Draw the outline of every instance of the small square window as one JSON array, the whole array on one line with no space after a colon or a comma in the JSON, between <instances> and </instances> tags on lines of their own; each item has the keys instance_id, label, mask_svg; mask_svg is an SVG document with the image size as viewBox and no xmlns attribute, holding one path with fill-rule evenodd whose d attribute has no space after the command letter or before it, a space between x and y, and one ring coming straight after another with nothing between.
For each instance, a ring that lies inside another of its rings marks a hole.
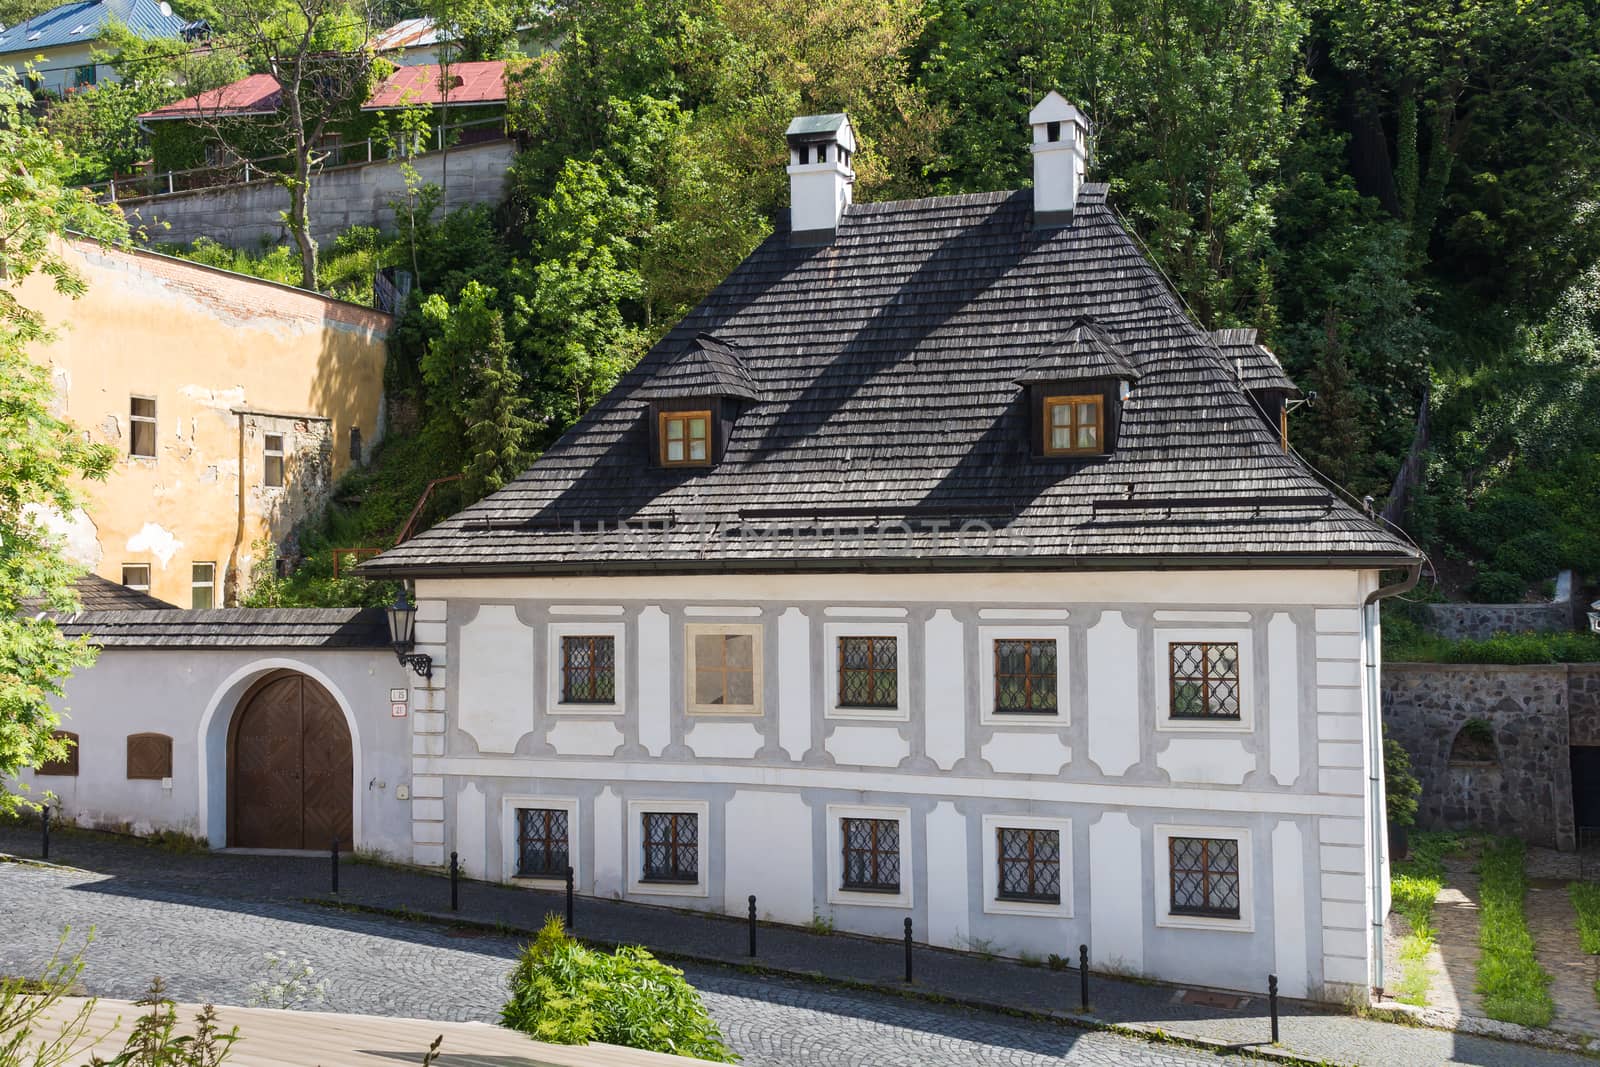
<instances>
[{"instance_id":1,"label":"small square window","mask_svg":"<svg viewBox=\"0 0 1600 1067\"><path fill-rule=\"evenodd\" d=\"M126 747L126 777L130 780L160 780L172 777L172 740L170 736L157 733L139 733L128 736Z\"/></svg>"},{"instance_id":2,"label":"small square window","mask_svg":"<svg viewBox=\"0 0 1600 1067\"><path fill-rule=\"evenodd\" d=\"M1238 642L1174 642L1169 645L1170 685L1170 717L1174 719L1241 720L1239 653Z\"/></svg>"},{"instance_id":3,"label":"small square window","mask_svg":"<svg viewBox=\"0 0 1600 1067\"><path fill-rule=\"evenodd\" d=\"M711 413L707 411L688 412L661 412L659 418L660 461L663 466L707 466L711 460L711 444L710 439Z\"/></svg>"},{"instance_id":4,"label":"small square window","mask_svg":"<svg viewBox=\"0 0 1600 1067\"><path fill-rule=\"evenodd\" d=\"M524 878L564 878L570 863L569 828L570 813L565 809L517 809L517 855L516 876Z\"/></svg>"},{"instance_id":5,"label":"small square window","mask_svg":"<svg viewBox=\"0 0 1600 1067\"><path fill-rule=\"evenodd\" d=\"M859 708L896 708L898 703L897 640L893 637L859 636L840 636L839 641L839 706Z\"/></svg>"},{"instance_id":6,"label":"small square window","mask_svg":"<svg viewBox=\"0 0 1600 1067\"><path fill-rule=\"evenodd\" d=\"M699 878L698 855L698 814L689 812L647 812L642 815L643 849L642 882L696 883Z\"/></svg>"},{"instance_id":7,"label":"small square window","mask_svg":"<svg viewBox=\"0 0 1600 1067\"><path fill-rule=\"evenodd\" d=\"M42 776L58 776L77 777L79 773L79 739L77 734L65 731L54 731L52 735L53 739L64 742L69 746L63 759L45 761L36 769L36 774Z\"/></svg>"},{"instance_id":8,"label":"small square window","mask_svg":"<svg viewBox=\"0 0 1600 1067\"><path fill-rule=\"evenodd\" d=\"M760 674L758 662L758 632L753 630L737 632L713 632L691 627L688 634L693 672L690 695L691 710L714 712L725 710L732 712L750 712L756 710L759 698L757 687Z\"/></svg>"},{"instance_id":9,"label":"small square window","mask_svg":"<svg viewBox=\"0 0 1600 1067\"><path fill-rule=\"evenodd\" d=\"M150 588L150 568L148 564L123 564L122 569L122 577L121 584L125 587L140 592L148 593Z\"/></svg>"},{"instance_id":10,"label":"small square window","mask_svg":"<svg viewBox=\"0 0 1600 1067\"><path fill-rule=\"evenodd\" d=\"M847 817L841 820L841 835L843 843L842 888L852 891L896 893L900 892L900 823L895 819L861 818Z\"/></svg>"},{"instance_id":11,"label":"small square window","mask_svg":"<svg viewBox=\"0 0 1600 1067\"><path fill-rule=\"evenodd\" d=\"M152 397L132 396L130 400L130 424L129 455L153 459L156 455L156 400Z\"/></svg>"},{"instance_id":12,"label":"small square window","mask_svg":"<svg viewBox=\"0 0 1600 1067\"><path fill-rule=\"evenodd\" d=\"M215 606L215 563L193 563L192 567L191 594L191 606L195 609L209 609Z\"/></svg>"},{"instance_id":13,"label":"small square window","mask_svg":"<svg viewBox=\"0 0 1600 1067\"><path fill-rule=\"evenodd\" d=\"M1215 918L1236 919L1240 918L1240 869L1239 842L1231 838L1200 838L1175 836L1168 839L1169 855L1170 914Z\"/></svg>"},{"instance_id":14,"label":"small square window","mask_svg":"<svg viewBox=\"0 0 1600 1067\"><path fill-rule=\"evenodd\" d=\"M615 638L604 635L562 636L561 643L561 702L569 704L612 704L616 698Z\"/></svg>"},{"instance_id":15,"label":"small square window","mask_svg":"<svg viewBox=\"0 0 1600 1067\"><path fill-rule=\"evenodd\" d=\"M995 672L994 712L1009 714L1055 714L1057 710L1057 642L1053 639L1001 639L994 642Z\"/></svg>"},{"instance_id":16,"label":"small square window","mask_svg":"<svg viewBox=\"0 0 1600 1067\"><path fill-rule=\"evenodd\" d=\"M265 434L263 448L264 460L263 484L268 487L282 487L285 483L284 437L279 434Z\"/></svg>"},{"instance_id":17,"label":"small square window","mask_svg":"<svg viewBox=\"0 0 1600 1067\"><path fill-rule=\"evenodd\" d=\"M1103 451L1103 397L1096 395L1049 397L1044 399L1044 451L1046 455L1098 454Z\"/></svg>"},{"instance_id":18,"label":"small square window","mask_svg":"<svg viewBox=\"0 0 1600 1067\"><path fill-rule=\"evenodd\" d=\"M1040 828L1002 828L997 829L998 843L998 899L1058 904L1061 897L1061 843L1059 830Z\"/></svg>"}]
</instances>

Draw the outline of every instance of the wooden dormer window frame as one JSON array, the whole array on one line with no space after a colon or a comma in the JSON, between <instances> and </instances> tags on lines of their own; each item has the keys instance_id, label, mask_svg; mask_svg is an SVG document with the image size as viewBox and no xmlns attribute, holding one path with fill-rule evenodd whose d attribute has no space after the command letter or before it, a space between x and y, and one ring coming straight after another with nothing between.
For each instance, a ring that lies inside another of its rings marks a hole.
<instances>
[{"instance_id":1,"label":"wooden dormer window frame","mask_svg":"<svg viewBox=\"0 0 1600 1067\"><path fill-rule=\"evenodd\" d=\"M678 411L661 411L658 415L658 435L659 463L664 467L699 467L711 465L713 445L713 417L710 409ZM704 431L697 437L693 433L696 420ZM678 446L678 455L674 457L674 445ZM697 443L700 455L695 454Z\"/></svg>"},{"instance_id":2,"label":"wooden dormer window frame","mask_svg":"<svg viewBox=\"0 0 1600 1067\"><path fill-rule=\"evenodd\" d=\"M1043 398L1043 451L1046 456L1096 455L1104 454L1106 437L1104 398L1102 394L1049 395ZM1083 429L1093 427L1093 445L1082 445ZM1064 430L1068 444L1063 447L1056 444L1057 430ZM1065 411L1066 421L1057 423L1057 410ZM1084 417L1088 409L1092 409L1092 421Z\"/></svg>"}]
</instances>

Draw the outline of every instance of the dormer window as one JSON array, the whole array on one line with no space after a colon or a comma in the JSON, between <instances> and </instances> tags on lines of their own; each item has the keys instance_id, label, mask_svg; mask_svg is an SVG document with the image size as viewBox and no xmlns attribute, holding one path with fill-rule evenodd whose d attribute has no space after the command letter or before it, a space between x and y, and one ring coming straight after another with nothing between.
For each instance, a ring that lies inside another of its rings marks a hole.
<instances>
[{"instance_id":1,"label":"dormer window","mask_svg":"<svg viewBox=\"0 0 1600 1067\"><path fill-rule=\"evenodd\" d=\"M1089 395L1047 396L1043 401L1047 436L1044 449L1046 455L1098 454L1103 450L1104 432L1104 397L1100 394Z\"/></svg>"},{"instance_id":2,"label":"dormer window","mask_svg":"<svg viewBox=\"0 0 1600 1067\"><path fill-rule=\"evenodd\" d=\"M708 466L711 461L711 412L707 410L695 411L664 411L659 413L659 426L660 462L663 467Z\"/></svg>"}]
</instances>

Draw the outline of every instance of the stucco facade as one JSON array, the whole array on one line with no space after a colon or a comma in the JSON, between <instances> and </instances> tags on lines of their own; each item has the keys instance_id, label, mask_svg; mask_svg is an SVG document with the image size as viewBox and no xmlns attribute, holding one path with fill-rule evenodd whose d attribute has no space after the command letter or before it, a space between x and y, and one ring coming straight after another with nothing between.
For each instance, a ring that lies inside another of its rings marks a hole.
<instances>
[{"instance_id":1,"label":"stucco facade","mask_svg":"<svg viewBox=\"0 0 1600 1067\"><path fill-rule=\"evenodd\" d=\"M200 837L221 848L227 844L228 729L250 687L276 672L297 672L316 682L335 700L351 734L353 840L341 846L393 852L409 835L409 805L402 799L408 779L407 721L391 714L390 689L407 687L411 678L388 649L264 648L215 649L103 648L95 665L67 682L61 727L79 738L77 776L23 773L21 778L36 799L47 791L58 797L58 813L81 824L145 833L170 829ZM164 780L128 778L127 737L143 732L171 738L171 775Z\"/></svg>"},{"instance_id":2,"label":"stucco facade","mask_svg":"<svg viewBox=\"0 0 1600 1067\"><path fill-rule=\"evenodd\" d=\"M741 915L752 892L764 917L797 924L822 916L840 929L895 937L907 915L931 944L1065 956L1086 941L1096 966L1179 981L1256 990L1275 972L1286 995L1341 997L1377 983L1370 931L1387 864L1368 832L1370 721L1362 668L1362 599L1376 587L1372 572L1228 572L419 579L418 649L434 656L432 683L421 682L412 727L411 856L435 866L456 850L472 876L514 880L517 808L567 811L574 873L581 892ZM1224 726L1171 721L1165 680L1168 643L1202 639L1238 643L1243 716ZM1238 841L1242 898L1236 920L1169 914L1167 838L1186 833ZM754 709L713 715L690 711L684 668L688 635L708 627L754 633L759 696ZM993 640L1029 636L1057 640L1059 707L1054 716L1003 720L989 710ZM1061 893L1054 904L1003 902L993 890L997 828L1043 826L1059 832ZM900 685L896 707L869 714L837 706L835 640L859 632L897 641ZM855 815L899 821L901 888L893 895L850 892L840 885L840 819ZM699 877L693 884L652 885L639 878L642 814L680 810L699 815ZM563 635L608 635L616 642L617 686L610 705L563 705L552 671Z\"/></svg>"},{"instance_id":3,"label":"stucco facade","mask_svg":"<svg viewBox=\"0 0 1600 1067\"><path fill-rule=\"evenodd\" d=\"M195 564L213 564L213 605L231 601L249 576L260 542L280 543L352 464L365 462L383 433L383 371L390 316L300 290L146 252L106 248L75 239L63 246L68 259L88 283L88 294L77 301L62 296L37 275L24 283L19 297L57 330L58 339L32 353L53 372L59 411L79 426L89 440L113 446L119 457L108 480L85 484L86 508L75 516L55 517L74 556L102 577L121 583L125 566L148 569L150 594L182 607L209 606L197 600ZM153 429L133 425L153 412ZM283 478L271 475L281 450Z\"/></svg>"}]
</instances>

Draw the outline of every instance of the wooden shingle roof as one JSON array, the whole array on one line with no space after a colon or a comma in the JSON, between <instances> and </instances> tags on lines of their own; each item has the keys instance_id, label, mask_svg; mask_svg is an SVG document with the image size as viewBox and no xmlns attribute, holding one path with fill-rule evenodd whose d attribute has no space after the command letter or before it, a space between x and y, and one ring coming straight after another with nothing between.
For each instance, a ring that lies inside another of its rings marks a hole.
<instances>
[{"instance_id":1,"label":"wooden shingle roof","mask_svg":"<svg viewBox=\"0 0 1600 1067\"><path fill-rule=\"evenodd\" d=\"M59 619L58 628L69 637L89 636L94 644L104 647L219 648L384 648L390 644L386 617L382 608L299 608L277 609L228 608L195 610L124 610L86 611Z\"/></svg>"},{"instance_id":2,"label":"wooden shingle roof","mask_svg":"<svg viewBox=\"0 0 1600 1067\"><path fill-rule=\"evenodd\" d=\"M1205 566L1374 566L1413 562L1418 552L1322 485L1269 431L1207 334L1191 321L1106 203L1104 185L1086 185L1069 226L1035 230L1030 191L850 205L827 246L792 247L785 222L526 472L498 492L362 566L372 576L792 569ZM1117 446L1110 456L1067 460L1032 455L1025 388L1015 382L1030 366L1060 353L1062 334L1080 319L1091 319L1139 375L1123 407ZM738 415L718 463L706 468L661 468L650 463L646 391L696 338L707 333L732 344L761 398ZM992 528L993 536L950 537L962 524ZM890 529L889 536L862 536L862 526Z\"/></svg>"},{"instance_id":3,"label":"wooden shingle roof","mask_svg":"<svg viewBox=\"0 0 1600 1067\"><path fill-rule=\"evenodd\" d=\"M760 394L740 359L735 346L708 334L700 334L673 360L652 377L635 395L642 398L658 399L719 396L751 400L760 399Z\"/></svg>"},{"instance_id":4,"label":"wooden shingle roof","mask_svg":"<svg viewBox=\"0 0 1600 1067\"><path fill-rule=\"evenodd\" d=\"M1212 331L1210 336L1225 360L1227 367L1233 369L1246 389L1279 389L1298 396L1300 391L1271 350L1258 342L1256 329L1235 328Z\"/></svg>"}]
</instances>

